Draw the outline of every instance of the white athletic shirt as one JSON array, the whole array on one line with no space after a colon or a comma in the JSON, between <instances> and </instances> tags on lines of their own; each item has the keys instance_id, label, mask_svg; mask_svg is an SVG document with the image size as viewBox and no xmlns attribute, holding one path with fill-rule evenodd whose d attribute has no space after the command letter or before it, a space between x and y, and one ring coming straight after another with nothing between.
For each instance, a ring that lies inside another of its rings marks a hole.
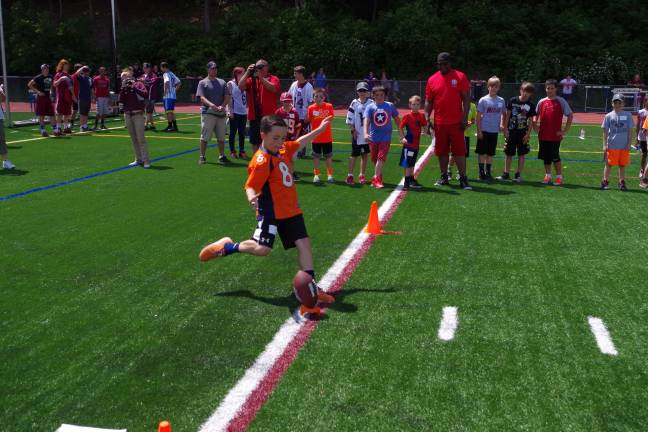
<instances>
[{"instance_id":1,"label":"white athletic shirt","mask_svg":"<svg viewBox=\"0 0 648 432\"><path fill-rule=\"evenodd\" d=\"M241 91L238 85L235 80L230 80L227 84L231 94L232 98L232 108L233 114L242 115L247 115L247 103L246 96L245 92Z\"/></svg>"},{"instance_id":2,"label":"white athletic shirt","mask_svg":"<svg viewBox=\"0 0 648 432\"><path fill-rule=\"evenodd\" d=\"M174 73L169 70L163 74L163 80L164 84L169 83L168 90L164 94L164 98L171 99L176 99L176 86L180 81Z\"/></svg>"},{"instance_id":3,"label":"white athletic shirt","mask_svg":"<svg viewBox=\"0 0 648 432\"><path fill-rule=\"evenodd\" d=\"M364 113L365 109L369 103L374 101L370 98L366 98L364 105L359 99L355 98L351 103L348 109L346 119L346 124L352 125L357 132L357 137L356 144L361 145L367 144L365 139L363 121L364 123Z\"/></svg>"},{"instance_id":4,"label":"white athletic shirt","mask_svg":"<svg viewBox=\"0 0 648 432\"><path fill-rule=\"evenodd\" d=\"M300 120L304 120L307 116L308 106L313 103L313 86L308 82L305 83L303 87L300 88L296 80L291 85L288 91L293 97L293 105L296 111L298 112Z\"/></svg>"}]
</instances>

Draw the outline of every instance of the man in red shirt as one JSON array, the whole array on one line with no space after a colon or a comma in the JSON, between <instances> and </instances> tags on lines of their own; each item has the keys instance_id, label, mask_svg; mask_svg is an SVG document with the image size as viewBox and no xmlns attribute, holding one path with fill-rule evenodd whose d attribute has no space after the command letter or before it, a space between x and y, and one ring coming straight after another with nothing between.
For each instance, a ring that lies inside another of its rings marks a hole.
<instances>
[{"instance_id":1,"label":"man in red shirt","mask_svg":"<svg viewBox=\"0 0 648 432\"><path fill-rule=\"evenodd\" d=\"M93 86L92 86L96 103L96 114L94 128L96 131L99 119L101 123L100 125L101 129L106 129L104 122L105 116L109 113L110 91L110 79L106 71L105 67L102 66L98 68L99 74L93 78Z\"/></svg>"},{"instance_id":2,"label":"man in red shirt","mask_svg":"<svg viewBox=\"0 0 648 432\"><path fill-rule=\"evenodd\" d=\"M278 107L277 101L280 90L280 82L278 77L270 74L267 60L260 59L256 63L249 66L244 74L240 79L238 84L241 91L245 91L247 97L248 105L249 137L255 153L262 141L260 133L260 124L262 117L274 114Z\"/></svg>"},{"instance_id":3,"label":"man in red shirt","mask_svg":"<svg viewBox=\"0 0 648 432\"><path fill-rule=\"evenodd\" d=\"M439 70L428 79L426 87L425 113L429 123L430 129L434 130L435 142L435 153L438 157L442 177L436 182L437 186L449 185L449 179L447 173L450 151L454 156L460 175L460 186L464 189L471 189L466 176L466 163L465 158L466 152L464 136L464 131L467 126L470 107L470 84L465 74L451 67L450 56L447 52L441 52L436 59Z\"/></svg>"}]
</instances>

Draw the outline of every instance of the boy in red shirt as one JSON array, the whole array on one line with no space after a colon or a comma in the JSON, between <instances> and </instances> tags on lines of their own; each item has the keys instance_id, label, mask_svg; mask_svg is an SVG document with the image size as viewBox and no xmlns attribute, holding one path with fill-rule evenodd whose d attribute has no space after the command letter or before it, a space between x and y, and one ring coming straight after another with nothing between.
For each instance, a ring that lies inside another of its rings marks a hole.
<instances>
[{"instance_id":1,"label":"boy in red shirt","mask_svg":"<svg viewBox=\"0 0 648 432\"><path fill-rule=\"evenodd\" d=\"M301 127L299 115L297 111L293 106L293 99L291 94L287 92L281 93L280 101L283 106L277 109L274 114L282 118L286 124L287 132L286 141L293 141L299 136Z\"/></svg>"},{"instance_id":2,"label":"boy in red shirt","mask_svg":"<svg viewBox=\"0 0 648 432\"><path fill-rule=\"evenodd\" d=\"M421 106L421 97L416 95L409 98L409 106L411 111L403 116L399 126L404 137L403 146L399 165L405 169L404 190L415 189L421 189L423 186L414 179L414 169L419 151L420 139L423 127L428 124L423 113L419 111Z\"/></svg>"},{"instance_id":3,"label":"boy in red shirt","mask_svg":"<svg viewBox=\"0 0 648 432\"><path fill-rule=\"evenodd\" d=\"M322 119L313 131L300 137L295 141L285 141L287 128L283 119L275 115L263 117L260 127L262 142L260 148L253 156L248 166L249 175L244 187L247 199L250 205L256 212L258 222L251 239L235 243L230 237L225 237L203 248L198 258L203 262L240 252L257 256L266 256L271 253L275 238L278 233L285 249L297 248L300 268L315 278L311 245L306 229L302 212L298 205L297 195L292 174L293 156L305 145L330 128L332 116ZM319 290L318 300L327 303L333 302L335 298ZM303 306L299 309L301 313L318 312Z\"/></svg>"},{"instance_id":4,"label":"boy in red shirt","mask_svg":"<svg viewBox=\"0 0 648 432\"><path fill-rule=\"evenodd\" d=\"M325 157L327 166L327 182L334 183L332 163L332 157L333 153L332 148L332 133L330 124L329 123L324 132L313 140L312 149L314 171L313 183L320 184L320 158ZM316 102L308 107L307 116L307 122L311 124L311 129L317 129L324 119L330 117L334 116L334 110L332 104L325 102L325 90L317 87L314 91L314 101Z\"/></svg>"},{"instance_id":5,"label":"boy in red shirt","mask_svg":"<svg viewBox=\"0 0 648 432\"><path fill-rule=\"evenodd\" d=\"M548 184L552 183L551 166L553 162L556 172L556 178L553 184L559 187L562 183L562 172L561 161L559 151L562 138L567 134L571 126L573 118L573 114L571 109L565 99L557 95L557 83L555 79L550 79L545 82L546 97L540 100L537 105L536 111L537 117L534 125L534 129L538 130L539 146L539 151L538 158L544 161L545 173L543 184ZM567 117L567 121L564 129L562 126L563 115ZM541 123L537 125L538 120Z\"/></svg>"}]
</instances>

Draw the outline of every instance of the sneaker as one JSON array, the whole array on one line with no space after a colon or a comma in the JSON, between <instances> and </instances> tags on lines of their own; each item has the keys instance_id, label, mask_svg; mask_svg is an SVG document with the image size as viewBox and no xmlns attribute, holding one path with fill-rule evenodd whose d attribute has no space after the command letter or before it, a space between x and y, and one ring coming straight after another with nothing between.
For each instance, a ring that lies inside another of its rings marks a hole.
<instances>
[{"instance_id":1,"label":"sneaker","mask_svg":"<svg viewBox=\"0 0 648 432\"><path fill-rule=\"evenodd\" d=\"M300 305L299 311L299 315L303 317L305 317L310 314L311 315L319 315L321 314L321 310L320 308L316 306L311 308L304 305Z\"/></svg>"},{"instance_id":2,"label":"sneaker","mask_svg":"<svg viewBox=\"0 0 648 432\"><path fill-rule=\"evenodd\" d=\"M318 287L317 286L318 297L318 301L322 303L326 303L331 304L335 302L335 297L325 292Z\"/></svg>"},{"instance_id":3,"label":"sneaker","mask_svg":"<svg viewBox=\"0 0 648 432\"><path fill-rule=\"evenodd\" d=\"M562 178L560 177L556 177L555 182L554 180L554 185L557 186L561 186L563 182L562 183Z\"/></svg>"},{"instance_id":4,"label":"sneaker","mask_svg":"<svg viewBox=\"0 0 648 432\"><path fill-rule=\"evenodd\" d=\"M219 156L219 163L224 164L230 163L229 159L224 155L220 155L222 156Z\"/></svg>"},{"instance_id":5,"label":"sneaker","mask_svg":"<svg viewBox=\"0 0 648 432\"><path fill-rule=\"evenodd\" d=\"M62 136L63 134L60 129L54 129L53 132L53 136L58 137Z\"/></svg>"},{"instance_id":6,"label":"sneaker","mask_svg":"<svg viewBox=\"0 0 648 432\"><path fill-rule=\"evenodd\" d=\"M644 178L644 171L645 170L641 169L639 174L639 178L642 179Z\"/></svg>"},{"instance_id":7,"label":"sneaker","mask_svg":"<svg viewBox=\"0 0 648 432\"><path fill-rule=\"evenodd\" d=\"M48 137L49 135L46 130L41 130L40 134L41 134L42 137Z\"/></svg>"},{"instance_id":8,"label":"sneaker","mask_svg":"<svg viewBox=\"0 0 648 432\"><path fill-rule=\"evenodd\" d=\"M131 167L140 165L142 164L141 161L136 160L128 164L129 167L130 165Z\"/></svg>"},{"instance_id":9,"label":"sneaker","mask_svg":"<svg viewBox=\"0 0 648 432\"><path fill-rule=\"evenodd\" d=\"M163 129L163 132L169 132L173 131L173 128L171 126L167 126L167 128Z\"/></svg>"},{"instance_id":10,"label":"sneaker","mask_svg":"<svg viewBox=\"0 0 648 432\"><path fill-rule=\"evenodd\" d=\"M80 128L80 132L88 132L89 130L88 126L81 126Z\"/></svg>"},{"instance_id":11,"label":"sneaker","mask_svg":"<svg viewBox=\"0 0 648 432\"><path fill-rule=\"evenodd\" d=\"M199 164L206 164L207 161L205 156L200 156L199 159Z\"/></svg>"},{"instance_id":12,"label":"sneaker","mask_svg":"<svg viewBox=\"0 0 648 432\"><path fill-rule=\"evenodd\" d=\"M435 186L444 186L449 185L449 180L447 176L447 174L442 174L440 178L436 181Z\"/></svg>"},{"instance_id":13,"label":"sneaker","mask_svg":"<svg viewBox=\"0 0 648 432\"><path fill-rule=\"evenodd\" d=\"M628 191L628 189L626 185L625 180L621 180L619 183L619 187L620 191Z\"/></svg>"},{"instance_id":14,"label":"sneaker","mask_svg":"<svg viewBox=\"0 0 648 432\"><path fill-rule=\"evenodd\" d=\"M360 175L358 181L361 185L367 184L366 183L366 177L364 175Z\"/></svg>"},{"instance_id":15,"label":"sneaker","mask_svg":"<svg viewBox=\"0 0 648 432\"><path fill-rule=\"evenodd\" d=\"M418 181L414 180L410 182L410 187L413 189L421 189L424 187Z\"/></svg>"},{"instance_id":16,"label":"sneaker","mask_svg":"<svg viewBox=\"0 0 648 432\"><path fill-rule=\"evenodd\" d=\"M106 126L102 124L100 127L101 130L107 130L108 128Z\"/></svg>"},{"instance_id":17,"label":"sneaker","mask_svg":"<svg viewBox=\"0 0 648 432\"><path fill-rule=\"evenodd\" d=\"M376 181L374 187L378 189L380 189L384 188L384 184L382 180L382 178L376 178Z\"/></svg>"},{"instance_id":18,"label":"sneaker","mask_svg":"<svg viewBox=\"0 0 648 432\"><path fill-rule=\"evenodd\" d=\"M328 175L327 180L328 183L334 183L335 181L333 176L332 175Z\"/></svg>"},{"instance_id":19,"label":"sneaker","mask_svg":"<svg viewBox=\"0 0 648 432\"><path fill-rule=\"evenodd\" d=\"M495 180L494 179L491 174L485 174L485 180L490 182L491 181Z\"/></svg>"},{"instance_id":20,"label":"sneaker","mask_svg":"<svg viewBox=\"0 0 648 432\"><path fill-rule=\"evenodd\" d=\"M513 181L518 183L522 183L522 181L523 181L520 173L518 171L516 174L515 172L515 176L513 180Z\"/></svg>"},{"instance_id":21,"label":"sneaker","mask_svg":"<svg viewBox=\"0 0 648 432\"><path fill-rule=\"evenodd\" d=\"M232 151L231 153L230 151L230 158L233 159L237 159L238 157L236 152Z\"/></svg>"},{"instance_id":22,"label":"sneaker","mask_svg":"<svg viewBox=\"0 0 648 432\"><path fill-rule=\"evenodd\" d=\"M543 184L547 185L552 183L552 178L551 176L546 174L542 182Z\"/></svg>"},{"instance_id":23,"label":"sneaker","mask_svg":"<svg viewBox=\"0 0 648 432\"><path fill-rule=\"evenodd\" d=\"M241 159L247 159L248 157L245 151L241 151L238 153L238 157Z\"/></svg>"},{"instance_id":24,"label":"sneaker","mask_svg":"<svg viewBox=\"0 0 648 432\"><path fill-rule=\"evenodd\" d=\"M496 177L496 180L501 181L507 181L511 180L510 175L510 174L505 172L500 176Z\"/></svg>"},{"instance_id":25,"label":"sneaker","mask_svg":"<svg viewBox=\"0 0 648 432\"><path fill-rule=\"evenodd\" d=\"M410 185L409 184L405 184L402 186L402 190L405 191L409 191L410 187Z\"/></svg>"},{"instance_id":26,"label":"sneaker","mask_svg":"<svg viewBox=\"0 0 648 432\"><path fill-rule=\"evenodd\" d=\"M600 186L601 190L608 190L609 188L609 182L606 180L602 180Z\"/></svg>"},{"instance_id":27,"label":"sneaker","mask_svg":"<svg viewBox=\"0 0 648 432\"><path fill-rule=\"evenodd\" d=\"M67 129L66 127L63 131L64 134L72 134L72 130L69 126Z\"/></svg>"},{"instance_id":28,"label":"sneaker","mask_svg":"<svg viewBox=\"0 0 648 432\"><path fill-rule=\"evenodd\" d=\"M148 169L151 168L151 164L148 162L146 162L142 164L142 166L144 169Z\"/></svg>"},{"instance_id":29,"label":"sneaker","mask_svg":"<svg viewBox=\"0 0 648 432\"><path fill-rule=\"evenodd\" d=\"M9 160L4 160L2 163L3 168L8 170L12 170L16 168L14 164Z\"/></svg>"},{"instance_id":30,"label":"sneaker","mask_svg":"<svg viewBox=\"0 0 648 432\"><path fill-rule=\"evenodd\" d=\"M313 179L313 183L316 184L322 183L321 182L319 175L314 175Z\"/></svg>"},{"instance_id":31,"label":"sneaker","mask_svg":"<svg viewBox=\"0 0 648 432\"><path fill-rule=\"evenodd\" d=\"M648 182L646 178L642 179L639 185L640 187L644 189L648 188Z\"/></svg>"},{"instance_id":32,"label":"sneaker","mask_svg":"<svg viewBox=\"0 0 648 432\"><path fill-rule=\"evenodd\" d=\"M349 185L353 185L354 183L354 176L352 175L348 175L346 179L346 184Z\"/></svg>"},{"instance_id":33,"label":"sneaker","mask_svg":"<svg viewBox=\"0 0 648 432\"><path fill-rule=\"evenodd\" d=\"M201 251L199 255L199 259L204 262L224 256L225 250L225 244L229 243L233 243L232 239L228 237L224 237L219 240L204 247Z\"/></svg>"},{"instance_id":34,"label":"sneaker","mask_svg":"<svg viewBox=\"0 0 648 432\"><path fill-rule=\"evenodd\" d=\"M460 178L460 187L464 190L472 190L472 188L470 185L466 176L464 176Z\"/></svg>"}]
</instances>

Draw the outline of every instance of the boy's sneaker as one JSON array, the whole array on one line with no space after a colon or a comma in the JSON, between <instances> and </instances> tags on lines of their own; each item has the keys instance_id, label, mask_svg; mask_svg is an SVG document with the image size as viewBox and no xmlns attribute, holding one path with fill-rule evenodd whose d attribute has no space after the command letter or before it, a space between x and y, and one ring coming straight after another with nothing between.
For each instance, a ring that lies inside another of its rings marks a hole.
<instances>
[{"instance_id":1,"label":"boy's sneaker","mask_svg":"<svg viewBox=\"0 0 648 432\"><path fill-rule=\"evenodd\" d=\"M497 180L502 181L507 181L511 180L510 175L509 173L505 172L500 176L496 177Z\"/></svg>"},{"instance_id":2,"label":"boy's sneaker","mask_svg":"<svg viewBox=\"0 0 648 432\"><path fill-rule=\"evenodd\" d=\"M219 158L219 163L224 164L226 164L230 162L225 155L220 155Z\"/></svg>"},{"instance_id":3,"label":"boy's sneaker","mask_svg":"<svg viewBox=\"0 0 648 432\"><path fill-rule=\"evenodd\" d=\"M410 182L410 187L413 189L421 189L424 187L420 183L415 180L414 180Z\"/></svg>"},{"instance_id":4,"label":"boy's sneaker","mask_svg":"<svg viewBox=\"0 0 648 432\"><path fill-rule=\"evenodd\" d=\"M561 186L563 182L562 179L562 177L556 177L555 182L554 180L554 185L557 186Z\"/></svg>"},{"instance_id":5,"label":"boy's sneaker","mask_svg":"<svg viewBox=\"0 0 648 432\"><path fill-rule=\"evenodd\" d=\"M546 174L542 182L543 184L547 185L552 183L552 178L551 176Z\"/></svg>"},{"instance_id":6,"label":"boy's sneaker","mask_svg":"<svg viewBox=\"0 0 648 432\"><path fill-rule=\"evenodd\" d=\"M608 190L609 188L609 184L608 180L602 180L600 186L601 190Z\"/></svg>"},{"instance_id":7,"label":"boy's sneaker","mask_svg":"<svg viewBox=\"0 0 648 432\"><path fill-rule=\"evenodd\" d=\"M199 159L199 164L206 164L207 160L206 162L206 157L204 156L200 156Z\"/></svg>"},{"instance_id":8,"label":"boy's sneaker","mask_svg":"<svg viewBox=\"0 0 648 432\"><path fill-rule=\"evenodd\" d=\"M217 241L208 245L202 249L199 255L199 259L204 262L224 256L225 250L225 244L229 243L233 243L232 239L228 237L224 237Z\"/></svg>"},{"instance_id":9,"label":"boy's sneaker","mask_svg":"<svg viewBox=\"0 0 648 432\"><path fill-rule=\"evenodd\" d=\"M300 305L299 311L299 315L306 318L308 316L306 315L311 315L316 316L321 314L321 310L319 307L315 306L311 308L304 305Z\"/></svg>"},{"instance_id":10,"label":"boy's sneaker","mask_svg":"<svg viewBox=\"0 0 648 432\"><path fill-rule=\"evenodd\" d=\"M449 185L449 179L446 172L446 174L442 174L440 178L435 182L435 186L444 186Z\"/></svg>"},{"instance_id":11,"label":"boy's sneaker","mask_svg":"<svg viewBox=\"0 0 648 432\"><path fill-rule=\"evenodd\" d=\"M230 151L230 158L233 159L237 159L237 155L236 152L232 151L231 153Z\"/></svg>"},{"instance_id":12,"label":"boy's sneaker","mask_svg":"<svg viewBox=\"0 0 648 432\"><path fill-rule=\"evenodd\" d=\"M640 181L640 182L639 186L644 189L648 188L648 179L644 178Z\"/></svg>"},{"instance_id":13,"label":"boy's sneaker","mask_svg":"<svg viewBox=\"0 0 648 432\"><path fill-rule=\"evenodd\" d=\"M628 189L626 185L625 180L621 180L619 183L619 189L622 191L628 191Z\"/></svg>"},{"instance_id":14,"label":"boy's sneaker","mask_svg":"<svg viewBox=\"0 0 648 432\"><path fill-rule=\"evenodd\" d=\"M238 157L242 159L247 159L248 157L245 151L241 151L238 153Z\"/></svg>"},{"instance_id":15,"label":"boy's sneaker","mask_svg":"<svg viewBox=\"0 0 648 432\"><path fill-rule=\"evenodd\" d=\"M516 171L513 181L518 183L522 183L522 181L523 181L520 173Z\"/></svg>"},{"instance_id":16,"label":"boy's sneaker","mask_svg":"<svg viewBox=\"0 0 648 432\"><path fill-rule=\"evenodd\" d=\"M472 190L472 188L470 185L466 176L464 176L460 178L460 187L464 190Z\"/></svg>"},{"instance_id":17,"label":"boy's sneaker","mask_svg":"<svg viewBox=\"0 0 648 432\"><path fill-rule=\"evenodd\" d=\"M354 176L352 175L348 175L346 179L346 184L349 185L353 185L354 183Z\"/></svg>"},{"instance_id":18,"label":"boy's sneaker","mask_svg":"<svg viewBox=\"0 0 648 432\"><path fill-rule=\"evenodd\" d=\"M46 130L41 130L40 134L41 134L42 137L48 137L49 135Z\"/></svg>"},{"instance_id":19,"label":"boy's sneaker","mask_svg":"<svg viewBox=\"0 0 648 432\"><path fill-rule=\"evenodd\" d=\"M64 134L72 134L72 130L69 126L67 129L66 127L63 131Z\"/></svg>"},{"instance_id":20,"label":"boy's sneaker","mask_svg":"<svg viewBox=\"0 0 648 432\"><path fill-rule=\"evenodd\" d=\"M334 183L335 181L333 176L332 175L328 175L327 180L328 183Z\"/></svg>"},{"instance_id":21,"label":"boy's sneaker","mask_svg":"<svg viewBox=\"0 0 648 432\"><path fill-rule=\"evenodd\" d=\"M316 184L322 183L321 182L319 175L314 175L313 179L313 183Z\"/></svg>"},{"instance_id":22,"label":"boy's sneaker","mask_svg":"<svg viewBox=\"0 0 648 432\"><path fill-rule=\"evenodd\" d=\"M364 175L360 175L358 181L359 183L363 185L366 184L366 177Z\"/></svg>"},{"instance_id":23,"label":"boy's sneaker","mask_svg":"<svg viewBox=\"0 0 648 432\"><path fill-rule=\"evenodd\" d=\"M374 177L372 180L372 186L375 188L379 189L384 187L384 185L379 177Z\"/></svg>"},{"instance_id":24,"label":"boy's sneaker","mask_svg":"<svg viewBox=\"0 0 648 432\"><path fill-rule=\"evenodd\" d=\"M107 130L107 127L103 124L101 124L100 129L103 130Z\"/></svg>"},{"instance_id":25,"label":"boy's sneaker","mask_svg":"<svg viewBox=\"0 0 648 432\"><path fill-rule=\"evenodd\" d=\"M2 163L3 168L5 169L12 170L16 168L14 164L9 160L4 160Z\"/></svg>"},{"instance_id":26,"label":"boy's sneaker","mask_svg":"<svg viewBox=\"0 0 648 432\"><path fill-rule=\"evenodd\" d=\"M140 165L143 163L140 161L136 160L128 164L129 167L130 165L131 167Z\"/></svg>"}]
</instances>

